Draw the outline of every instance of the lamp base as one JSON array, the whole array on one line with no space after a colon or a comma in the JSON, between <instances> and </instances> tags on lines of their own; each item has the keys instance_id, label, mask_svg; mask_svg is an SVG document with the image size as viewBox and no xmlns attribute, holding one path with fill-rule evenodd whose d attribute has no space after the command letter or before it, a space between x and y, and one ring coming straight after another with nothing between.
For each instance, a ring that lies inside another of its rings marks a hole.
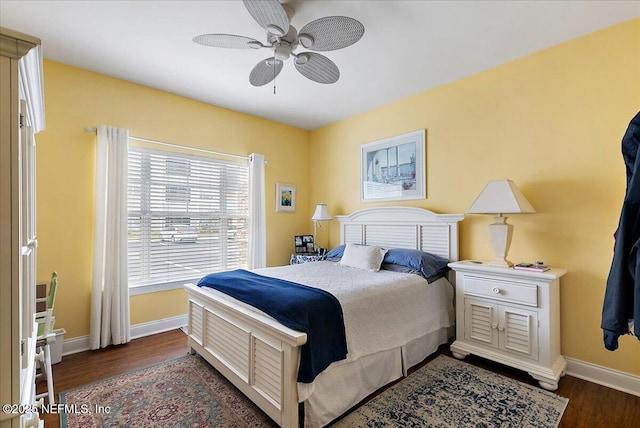
<instances>
[{"instance_id":1,"label":"lamp base","mask_svg":"<svg viewBox=\"0 0 640 428\"><path fill-rule=\"evenodd\" d=\"M510 246L513 230L513 226L506 223L507 217L499 216L494 217L494 223L488 226L490 239L495 258L495 259L487 264L491 266L502 267L508 268L514 265L506 259L507 253Z\"/></svg>"},{"instance_id":2,"label":"lamp base","mask_svg":"<svg viewBox=\"0 0 640 428\"><path fill-rule=\"evenodd\" d=\"M485 264L489 266L498 267L509 268L513 266L513 264L511 261L504 259L497 259L486 263Z\"/></svg>"}]
</instances>

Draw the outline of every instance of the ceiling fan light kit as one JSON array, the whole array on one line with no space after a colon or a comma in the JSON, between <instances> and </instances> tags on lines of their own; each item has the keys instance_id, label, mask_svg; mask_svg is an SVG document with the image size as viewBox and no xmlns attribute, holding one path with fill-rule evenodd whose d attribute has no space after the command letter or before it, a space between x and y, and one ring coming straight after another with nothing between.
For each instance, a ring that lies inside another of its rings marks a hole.
<instances>
[{"instance_id":1,"label":"ceiling fan light kit","mask_svg":"<svg viewBox=\"0 0 640 428\"><path fill-rule=\"evenodd\" d=\"M331 16L318 19L306 24L299 32L289 23L294 11L288 6L280 4L279 0L243 0L244 5L257 23L267 31L268 45L249 37L227 34L205 34L194 37L193 41L204 46L237 49L269 49L274 52L270 57L259 62L250 73L249 81L254 86L263 86L274 80L282 69L284 61L294 56L294 65L298 72L309 79L319 83L328 84L334 83L339 79L340 73L335 63L325 56L314 52L306 52L295 53L296 49L301 46L312 51L330 51L344 48L357 42L364 35L364 25L352 18L341 16Z\"/></svg>"},{"instance_id":2,"label":"ceiling fan light kit","mask_svg":"<svg viewBox=\"0 0 640 428\"><path fill-rule=\"evenodd\" d=\"M274 54L275 58L281 61L283 61L287 59L291 56L292 48L290 44L284 41L277 44L274 49Z\"/></svg>"}]
</instances>

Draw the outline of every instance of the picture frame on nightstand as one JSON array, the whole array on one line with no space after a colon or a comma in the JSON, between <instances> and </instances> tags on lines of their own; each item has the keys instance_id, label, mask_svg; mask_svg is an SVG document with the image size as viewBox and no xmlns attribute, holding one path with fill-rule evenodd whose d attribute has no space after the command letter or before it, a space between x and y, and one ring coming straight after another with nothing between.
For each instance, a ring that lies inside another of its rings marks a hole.
<instances>
[{"instance_id":1,"label":"picture frame on nightstand","mask_svg":"<svg viewBox=\"0 0 640 428\"><path fill-rule=\"evenodd\" d=\"M298 254L309 253L313 253L315 249L314 239L313 235L294 235L294 241L295 253Z\"/></svg>"}]
</instances>

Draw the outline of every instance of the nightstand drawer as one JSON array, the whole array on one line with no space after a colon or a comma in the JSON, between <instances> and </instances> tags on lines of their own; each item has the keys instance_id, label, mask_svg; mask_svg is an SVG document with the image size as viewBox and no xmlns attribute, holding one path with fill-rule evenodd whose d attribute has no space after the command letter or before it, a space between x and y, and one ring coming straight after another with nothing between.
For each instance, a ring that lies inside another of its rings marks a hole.
<instances>
[{"instance_id":1,"label":"nightstand drawer","mask_svg":"<svg viewBox=\"0 0 640 428\"><path fill-rule=\"evenodd\" d=\"M536 285L495 280L470 276L466 276L464 282L464 290L465 294L469 294L496 300L505 301L537 307L538 305L538 291Z\"/></svg>"}]
</instances>

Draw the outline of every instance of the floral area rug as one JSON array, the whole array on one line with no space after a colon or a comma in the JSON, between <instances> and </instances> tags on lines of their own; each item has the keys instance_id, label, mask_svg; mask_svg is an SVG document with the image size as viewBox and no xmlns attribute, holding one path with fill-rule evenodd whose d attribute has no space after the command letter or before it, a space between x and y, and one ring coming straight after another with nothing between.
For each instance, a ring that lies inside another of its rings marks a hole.
<instances>
[{"instance_id":1,"label":"floral area rug","mask_svg":"<svg viewBox=\"0 0 640 428\"><path fill-rule=\"evenodd\" d=\"M65 412L60 415L61 427L180 427L276 427L275 423L199 356L186 355L182 357L64 392L60 394L60 403L65 405Z\"/></svg>"},{"instance_id":2,"label":"floral area rug","mask_svg":"<svg viewBox=\"0 0 640 428\"><path fill-rule=\"evenodd\" d=\"M534 386L528 385L457 360L441 355L400 382L382 393L333 425L335 427L456 427L481 427L520 428L557 427L569 400Z\"/></svg>"}]
</instances>

